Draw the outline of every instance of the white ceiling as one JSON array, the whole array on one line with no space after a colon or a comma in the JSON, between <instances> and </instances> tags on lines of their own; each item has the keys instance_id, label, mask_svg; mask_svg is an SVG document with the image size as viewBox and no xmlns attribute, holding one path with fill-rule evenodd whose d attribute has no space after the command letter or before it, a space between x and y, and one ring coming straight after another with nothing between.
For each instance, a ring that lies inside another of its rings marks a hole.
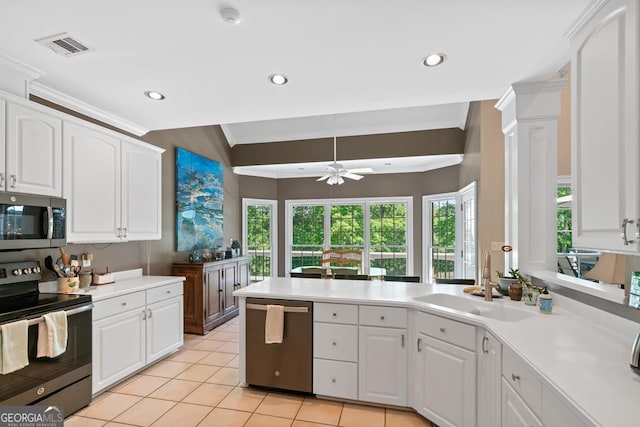
<instances>
[{"instance_id":1,"label":"white ceiling","mask_svg":"<svg viewBox=\"0 0 640 427\"><path fill-rule=\"evenodd\" d=\"M32 86L34 93L82 112L97 111L98 118L138 134L151 130L222 124L231 144L332 136L334 116L338 117L338 135L389 132L463 126L469 101L499 98L514 81L547 80L569 61L569 42L563 35L590 0L315 0L182 0L178 1L138 0L87 1L83 0L0 0L0 54L39 70L44 74ZM55 54L34 40L65 32L96 50L70 59ZM435 69L421 66L422 58L433 52L445 52L448 61ZM231 5L242 13L241 23L232 26L222 21L220 10ZM273 86L266 78L273 73L285 73L291 81L286 86ZM167 99L153 102L142 94L147 90L161 91Z\"/></svg>"}]
</instances>

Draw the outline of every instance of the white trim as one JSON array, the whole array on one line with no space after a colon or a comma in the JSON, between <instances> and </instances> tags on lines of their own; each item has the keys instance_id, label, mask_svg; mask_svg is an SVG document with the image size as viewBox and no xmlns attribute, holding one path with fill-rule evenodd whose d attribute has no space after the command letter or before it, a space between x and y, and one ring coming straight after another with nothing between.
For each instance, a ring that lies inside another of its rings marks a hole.
<instances>
[{"instance_id":1,"label":"white trim","mask_svg":"<svg viewBox=\"0 0 640 427\"><path fill-rule=\"evenodd\" d=\"M463 213L462 215L465 198L469 198L473 200L474 206L474 224L475 222L473 241L474 239L475 255L475 261L474 259L475 270L472 278L474 278L479 284L479 269L478 260L482 259L479 252L478 237L478 220L477 185L476 181L471 182L471 183L459 190L460 202L461 209L459 210L460 214L460 248L464 251L464 238L465 232L464 228L466 223ZM460 260L460 267L459 271L460 275L456 277L467 278L464 272L464 257L462 256Z\"/></svg>"},{"instance_id":2,"label":"white trim","mask_svg":"<svg viewBox=\"0 0 640 427\"><path fill-rule=\"evenodd\" d=\"M624 301L624 290L612 285L604 285L555 272L544 270L537 270L530 273L532 276L555 284L567 288L571 289L600 298L622 304Z\"/></svg>"},{"instance_id":3,"label":"white trim","mask_svg":"<svg viewBox=\"0 0 640 427\"><path fill-rule=\"evenodd\" d=\"M278 223L277 200L264 199L242 198L242 239L243 253L248 255L247 215L248 205L254 205L267 206L271 208L270 223L271 240L270 245L270 262L271 266L270 277L278 277L278 260L277 256L278 252L278 232L277 227Z\"/></svg>"},{"instance_id":4,"label":"white trim","mask_svg":"<svg viewBox=\"0 0 640 427\"><path fill-rule=\"evenodd\" d=\"M48 100L57 104L93 118L135 135L141 136L149 132L149 129L136 124L106 111L100 109L82 101L46 86L37 82L32 82L30 86L30 92L34 95Z\"/></svg>"},{"instance_id":5,"label":"white trim","mask_svg":"<svg viewBox=\"0 0 640 427\"><path fill-rule=\"evenodd\" d=\"M587 25L591 20L609 0L594 0L589 4L585 8L568 29L564 35L565 38L570 39L579 31Z\"/></svg>"},{"instance_id":6,"label":"white trim","mask_svg":"<svg viewBox=\"0 0 640 427\"><path fill-rule=\"evenodd\" d=\"M572 176L570 175L559 175L557 180L558 184L558 187L571 187L572 185Z\"/></svg>"},{"instance_id":7,"label":"white trim","mask_svg":"<svg viewBox=\"0 0 640 427\"><path fill-rule=\"evenodd\" d=\"M221 129L226 138L228 143L230 147L233 147L236 143L229 125L225 124L220 124ZM234 171L235 173L235 169L234 167Z\"/></svg>"},{"instance_id":8,"label":"white trim","mask_svg":"<svg viewBox=\"0 0 640 427\"><path fill-rule=\"evenodd\" d=\"M449 192L432 195L427 195L422 197L422 227L423 231L422 248L422 263L423 267L422 276L422 281L429 284L431 268L431 260L430 249L432 245L431 233L432 225L431 221L432 213L432 207L431 202L441 200L455 199L458 205L458 192ZM457 228L456 231L456 247L455 251L457 260L458 236L459 234ZM456 228L458 227L458 210L456 206ZM458 262L455 260L454 269L457 268Z\"/></svg>"},{"instance_id":9,"label":"white trim","mask_svg":"<svg viewBox=\"0 0 640 427\"><path fill-rule=\"evenodd\" d=\"M16 59L6 55L0 53L0 69L4 70L24 79L29 82L37 79L42 77L46 75L46 73L42 71Z\"/></svg>"}]
</instances>

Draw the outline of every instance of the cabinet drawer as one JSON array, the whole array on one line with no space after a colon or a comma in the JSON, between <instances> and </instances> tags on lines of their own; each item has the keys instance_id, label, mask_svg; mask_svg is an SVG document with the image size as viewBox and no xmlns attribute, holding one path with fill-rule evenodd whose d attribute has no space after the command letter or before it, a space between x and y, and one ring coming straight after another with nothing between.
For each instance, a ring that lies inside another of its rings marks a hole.
<instances>
[{"instance_id":1,"label":"cabinet drawer","mask_svg":"<svg viewBox=\"0 0 640 427\"><path fill-rule=\"evenodd\" d=\"M503 347L503 361L502 374L507 383L518 393L527 404L538 416L541 414L542 384L533 370L520 358L510 349Z\"/></svg>"},{"instance_id":2,"label":"cabinet drawer","mask_svg":"<svg viewBox=\"0 0 640 427\"><path fill-rule=\"evenodd\" d=\"M353 325L330 324L324 323L314 323L314 357L327 359L356 362L358 357L358 331L357 326Z\"/></svg>"},{"instance_id":3,"label":"cabinet drawer","mask_svg":"<svg viewBox=\"0 0 640 427\"><path fill-rule=\"evenodd\" d=\"M314 303L314 320L321 322L351 324L355 325L358 321L358 306L354 305L321 303Z\"/></svg>"},{"instance_id":4,"label":"cabinet drawer","mask_svg":"<svg viewBox=\"0 0 640 427\"><path fill-rule=\"evenodd\" d=\"M335 361L318 359L314 359L313 368L313 393L320 395L350 399L354 400L358 398L357 389L358 391L358 384L357 379L358 371L356 363Z\"/></svg>"},{"instance_id":5,"label":"cabinet drawer","mask_svg":"<svg viewBox=\"0 0 640 427\"><path fill-rule=\"evenodd\" d=\"M455 345L471 350L475 352L475 327L467 324L421 312L418 312L417 321L417 331Z\"/></svg>"},{"instance_id":6,"label":"cabinet drawer","mask_svg":"<svg viewBox=\"0 0 640 427\"><path fill-rule=\"evenodd\" d=\"M183 282L178 282L169 284L146 290L146 298L147 304L150 304L178 296L183 294Z\"/></svg>"},{"instance_id":7,"label":"cabinet drawer","mask_svg":"<svg viewBox=\"0 0 640 427\"><path fill-rule=\"evenodd\" d=\"M360 325L377 326L384 327L407 328L407 310L403 308L383 307L377 306L359 306L359 321Z\"/></svg>"},{"instance_id":8,"label":"cabinet drawer","mask_svg":"<svg viewBox=\"0 0 640 427\"><path fill-rule=\"evenodd\" d=\"M508 426L506 427L517 426L543 427L543 424L522 399L510 386L508 382L503 377L502 382L502 426Z\"/></svg>"},{"instance_id":9,"label":"cabinet drawer","mask_svg":"<svg viewBox=\"0 0 640 427\"><path fill-rule=\"evenodd\" d=\"M95 302L92 314L94 321L107 317L112 316L129 311L133 309L145 307L145 291L140 291Z\"/></svg>"}]
</instances>

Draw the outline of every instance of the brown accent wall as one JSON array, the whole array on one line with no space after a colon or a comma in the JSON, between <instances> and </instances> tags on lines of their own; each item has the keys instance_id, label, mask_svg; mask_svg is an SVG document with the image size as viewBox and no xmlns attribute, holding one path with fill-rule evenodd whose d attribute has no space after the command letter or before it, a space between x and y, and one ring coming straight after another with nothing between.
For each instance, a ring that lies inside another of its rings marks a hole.
<instances>
[{"instance_id":1,"label":"brown accent wall","mask_svg":"<svg viewBox=\"0 0 640 427\"><path fill-rule=\"evenodd\" d=\"M344 160L417 156L443 154L460 154L464 152L465 136L464 131L455 128L424 131L406 132L388 134L342 137L337 139L337 159ZM237 166L310 162L320 162L333 160L333 138L328 138L268 143L244 144L235 145L232 149L232 165Z\"/></svg>"}]
</instances>

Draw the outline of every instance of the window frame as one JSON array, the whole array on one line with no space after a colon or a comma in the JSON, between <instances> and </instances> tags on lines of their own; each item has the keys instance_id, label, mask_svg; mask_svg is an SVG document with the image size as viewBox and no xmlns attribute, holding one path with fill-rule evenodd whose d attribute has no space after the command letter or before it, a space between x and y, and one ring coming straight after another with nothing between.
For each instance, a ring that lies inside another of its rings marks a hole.
<instances>
[{"instance_id":1,"label":"window frame","mask_svg":"<svg viewBox=\"0 0 640 427\"><path fill-rule=\"evenodd\" d=\"M252 205L267 206L271 208L270 229L271 234L270 249L270 277L278 277L278 231L277 227L278 223L278 201L269 199L242 198L242 245L244 254L249 255L248 246L248 228L247 224L248 206Z\"/></svg>"}]
</instances>

